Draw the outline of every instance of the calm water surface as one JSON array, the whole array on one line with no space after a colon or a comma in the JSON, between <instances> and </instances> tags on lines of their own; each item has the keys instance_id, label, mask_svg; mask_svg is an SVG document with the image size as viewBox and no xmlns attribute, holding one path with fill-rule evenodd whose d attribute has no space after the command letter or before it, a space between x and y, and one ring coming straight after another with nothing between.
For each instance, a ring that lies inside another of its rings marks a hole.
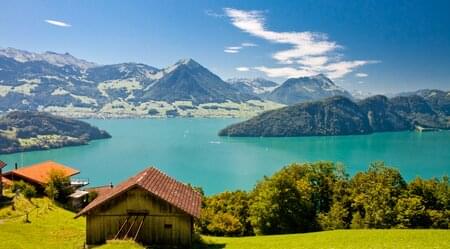
<instances>
[{"instance_id":1,"label":"calm water surface","mask_svg":"<svg viewBox=\"0 0 450 249\"><path fill-rule=\"evenodd\" d=\"M15 162L24 165L51 159L74 167L81 170L80 178L89 178L92 186L120 182L147 166L154 165L178 179L203 187L206 192L210 194L226 190L251 189L254 184L265 175L269 175L288 163L321 160L330 160L344 163L349 173L365 170L371 161L382 160L388 164L399 168L403 176L408 179L418 176L426 178L448 174L450 170L450 131L425 133L405 132L382 133L358 136L284 138L238 138L218 137L216 132L227 125L240 120L234 119L197 119L176 118L169 119L87 120L92 124L110 132L112 139L93 141L90 145L8 155L1 155L0 159L6 161L9 165L6 170L11 169Z\"/></svg>"}]
</instances>

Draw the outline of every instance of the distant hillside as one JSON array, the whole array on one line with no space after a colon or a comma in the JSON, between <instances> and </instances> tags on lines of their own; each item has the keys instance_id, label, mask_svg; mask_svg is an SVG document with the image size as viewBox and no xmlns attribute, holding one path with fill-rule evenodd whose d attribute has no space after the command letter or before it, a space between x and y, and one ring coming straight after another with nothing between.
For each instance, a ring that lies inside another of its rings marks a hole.
<instances>
[{"instance_id":1,"label":"distant hillside","mask_svg":"<svg viewBox=\"0 0 450 249\"><path fill-rule=\"evenodd\" d=\"M436 109L422 97L413 94L413 96L397 97L390 99L383 96L374 96L358 102L354 102L345 97L337 96L320 101L307 102L265 112L255 117L243 122L229 126L219 132L219 136L306 136L335 135L368 134L373 132L411 130L418 126L446 129L450 129L450 118Z\"/></svg>"},{"instance_id":2,"label":"distant hillside","mask_svg":"<svg viewBox=\"0 0 450 249\"><path fill-rule=\"evenodd\" d=\"M268 94L267 94L265 98L272 101L288 105L299 103L307 101L318 100L334 96L342 96L346 97L351 98L351 94L342 88L338 86L331 80L324 75L320 74L315 76L309 77L292 78L287 80L278 87Z\"/></svg>"},{"instance_id":3,"label":"distant hillside","mask_svg":"<svg viewBox=\"0 0 450 249\"><path fill-rule=\"evenodd\" d=\"M412 92L402 93L398 95L401 96L406 96L417 95L422 97L428 101L434 109L443 113L446 115L450 115L450 91L445 91L434 89L421 89L423 90L419 90Z\"/></svg>"},{"instance_id":4,"label":"distant hillside","mask_svg":"<svg viewBox=\"0 0 450 249\"><path fill-rule=\"evenodd\" d=\"M86 144L92 140L112 137L107 132L92 126L85 122L72 119L55 116L47 113L26 111L16 111L0 117L0 154L5 153L12 153L24 151L48 149L74 145L81 145Z\"/></svg>"}]
</instances>

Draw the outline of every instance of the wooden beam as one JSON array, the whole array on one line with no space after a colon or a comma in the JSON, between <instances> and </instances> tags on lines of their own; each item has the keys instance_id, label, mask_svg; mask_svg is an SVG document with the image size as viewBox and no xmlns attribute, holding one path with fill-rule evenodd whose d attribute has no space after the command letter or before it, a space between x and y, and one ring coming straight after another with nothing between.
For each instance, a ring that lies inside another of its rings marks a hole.
<instances>
[{"instance_id":1,"label":"wooden beam","mask_svg":"<svg viewBox=\"0 0 450 249\"><path fill-rule=\"evenodd\" d=\"M143 217L140 224L139 225L139 226L134 237L135 242L136 240L138 235L145 220L146 216L143 216Z\"/></svg>"},{"instance_id":2,"label":"wooden beam","mask_svg":"<svg viewBox=\"0 0 450 249\"><path fill-rule=\"evenodd\" d=\"M127 223L130 217L131 216L128 216L125 221L122 225L117 233L114 238L115 239L117 239L119 235L123 229L124 227Z\"/></svg>"}]
</instances>

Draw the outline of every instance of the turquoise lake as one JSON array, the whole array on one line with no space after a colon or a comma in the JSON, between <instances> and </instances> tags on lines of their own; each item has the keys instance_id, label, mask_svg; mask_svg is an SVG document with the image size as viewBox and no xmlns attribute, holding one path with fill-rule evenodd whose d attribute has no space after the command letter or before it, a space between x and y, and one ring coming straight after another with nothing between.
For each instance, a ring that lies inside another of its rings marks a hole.
<instances>
[{"instance_id":1,"label":"turquoise lake","mask_svg":"<svg viewBox=\"0 0 450 249\"><path fill-rule=\"evenodd\" d=\"M322 160L327 160L344 163L349 173L366 170L371 161L381 160L392 166L398 167L407 180L419 176L426 178L447 175L450 170L450 131L422 133L410 132L396 132L354 136L323 137L273 138L240 138L218 137L217 132L227 125L241 120L233 119L173 118L175 119L130 119L108 120L87 120L92 124L106 130L112 135L112 139L92 141L90 145L7 155L1 155L0 159L8 163L7 170L11 169L16 161L20 166L47 160L53 160L78 168L82 172L77 178L89 178L92 186L117 183L133 175L143 168L153 165L182 181L203 187L206 193L211 194L226 190L244 189L249 190L265 175L270 175L288 163Z\"/></svg>"}]
</instances>

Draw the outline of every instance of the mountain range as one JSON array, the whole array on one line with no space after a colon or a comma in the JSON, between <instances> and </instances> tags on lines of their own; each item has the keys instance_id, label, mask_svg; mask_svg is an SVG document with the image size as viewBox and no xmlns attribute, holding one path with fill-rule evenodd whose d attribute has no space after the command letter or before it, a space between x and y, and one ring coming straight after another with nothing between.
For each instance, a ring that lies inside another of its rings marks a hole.
<instances>
[{"instance_id":1,"label":"mountain range","mask_svg":"<svg viewBox=\"0 0 450 249\"><path fill-rule=\"evenodd\" d=\"M45 111L61 115L73 117L125 117L130 116L151 117L181 116L236 117L252 116L265 111L303 102L318 100L334 96L342 96L352 99L352 94L337 85L323 74L309 77L291 78L281 84L261 78L233 78L225 81L192 59L183 59L168 67L161 69L140 63L123 63L108 65L102 65L77 58L68 53L61 54L53 52L35 53L12 48L0 49L0 112L19 110ZM434 103L434 108L445 105L432 100L434 95L439 96L446 93L430 90L421 92L404 94L418 94ZM360 99L360 94L353 99Z\"/></svg>"},{"instance_id":2,"label":"mountain range","mask_svg":"<svg viewBox=\"0 0 450 249\"><path fill-rule=\"evenodd\" d=\"M381 95L371 97L355 102L348 98L341 96L330 97L324 100L306 102L278 109L265 112L246 121L228 126L219 132L219 136L246 136L253 137L266 136L270 137L289 136L310 136L366 134L377 132L410 130L420 127L442 129L450 129L450 120L448 104L450 92L447 92L445 96L427 99L418 95L399 96L390 99Z\"/></svg>"},{"instance_id":3,"label":"mountain range","mask_svg":"<svg viewBox=\"0 0 450 249\"><path fill-rule=\"evenodd\" d=\"M67 53L63 54L47 52L41 54L10 48L0 50L0 111L17 110L37 110L82 115L94 115L99 114L117 116L125 115L158 116L165 116L167 112L179 115L207 115L224 112L235 114L261 111L281 106L278 104L264 101L257 96L239 91L216 75L192 59L181 60L169 67L162 69L138 63L125 63L110 65L100 65L77 58Z\"/></svg>"}]
</instances>

